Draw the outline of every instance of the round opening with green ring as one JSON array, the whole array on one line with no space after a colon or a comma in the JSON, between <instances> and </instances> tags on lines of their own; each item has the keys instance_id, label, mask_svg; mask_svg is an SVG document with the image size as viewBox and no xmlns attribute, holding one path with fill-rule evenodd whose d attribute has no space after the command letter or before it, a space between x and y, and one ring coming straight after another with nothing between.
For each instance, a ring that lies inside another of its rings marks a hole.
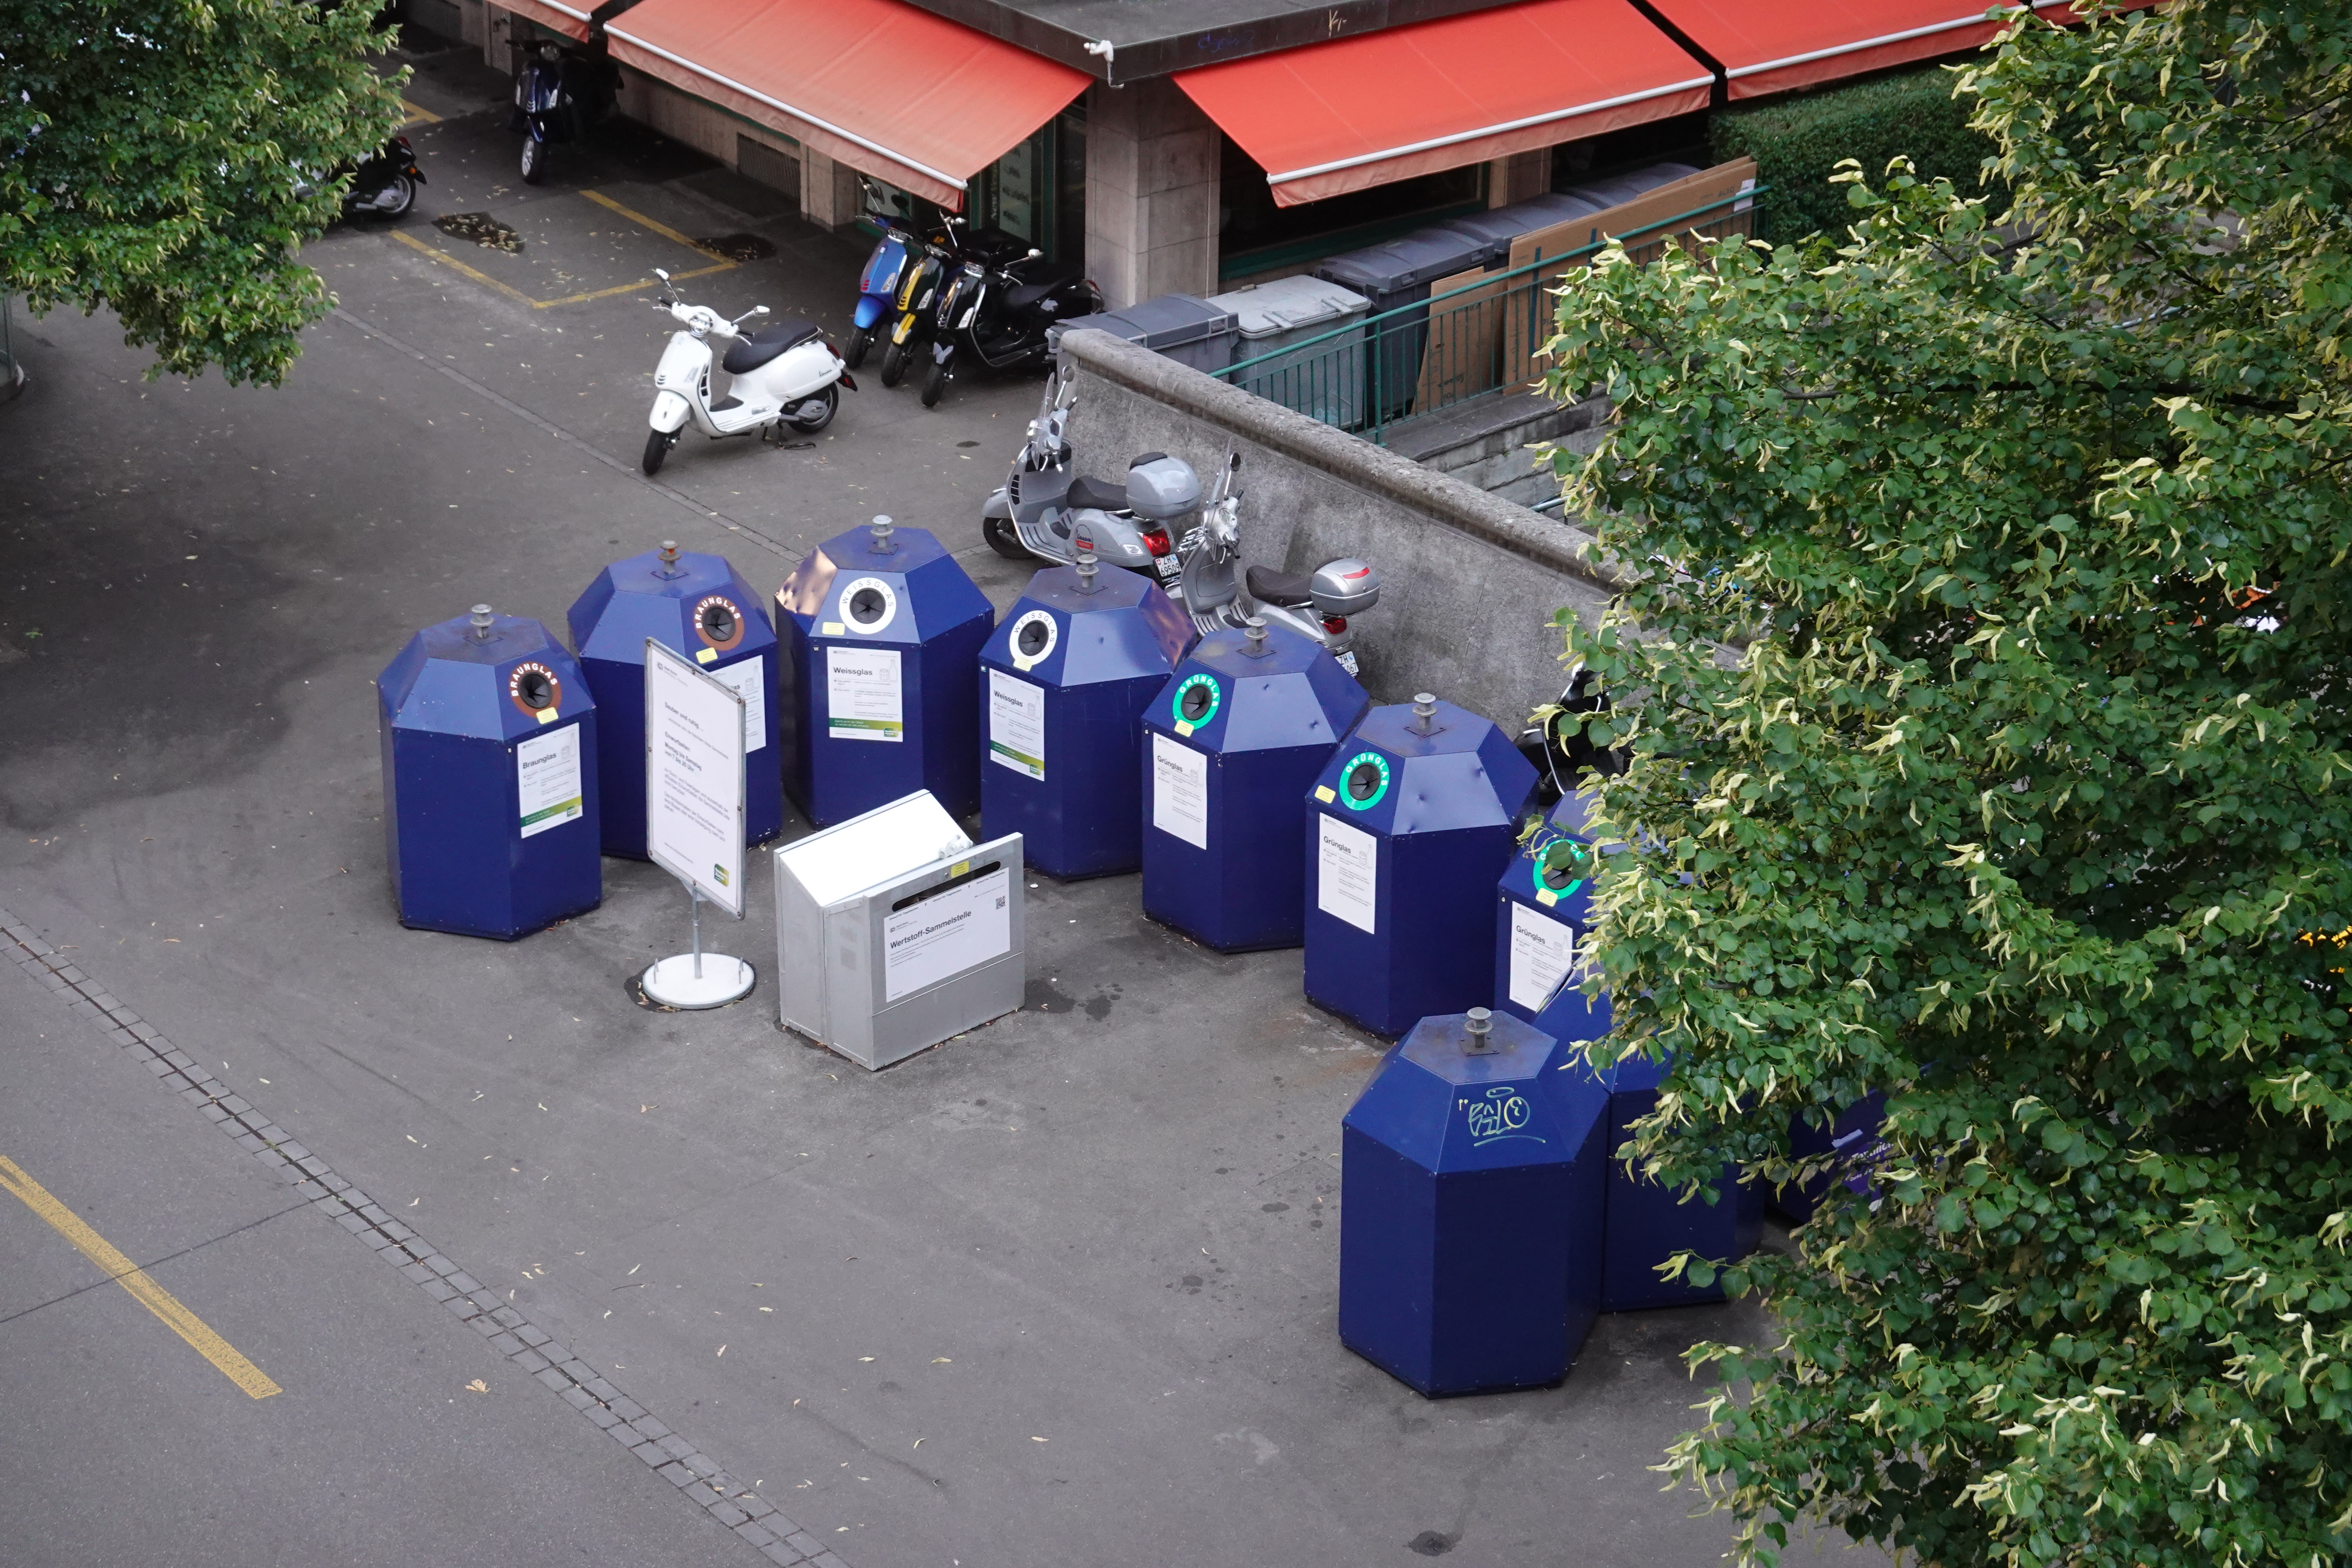
<instances>
[{"instance_id":1,"label":"round opening with green ring","mask_svg":"<svg viewBox=\"0 0 2352 1568\"><path fill-rule=\"evenodd\" d=\"M1534 882L1538 889L1563 898L1572 894L1580 888L1591 868L1591 849L1580 841L1570 838L1553 840L1539 853L1534 871Z\"/></svg>"},{"instance_id":2,"label":"round opening with green ring","mask_svg":"<svg viewBox=\"0 0 2352 1568\"><path fill-rule=\"evenodd\" d=\"M1198 727L1213 716L1221 703L1221 689L1214 677L1205 672L1195 672L1180 685L1174 698L1172 710L1175 720Z\"/></svg>"},{"instance_id":3,"label":"round opening with green ring","mask_svg":"<svg viewBox=\"0 0 2352 1568\"><path fill-rule=\"evenodd\" d=\"M517 707L527 713L535 714L560 704L560 681L554 672L542 664L532 662L518 666L509 676L509 697Z\"/></svg>"},{"instance_id":4,"label":"round opening with green ring","mask_svg":"<svg viewBox=\"0 0 2352 1568\"><path fill-rule=\"evenodd\" d=\"M1379 752L1367 751L1351 757L1343 769L1342 798L1350 810L1367 810L1383 798L1391 782L1391 768L1388 759Z\"/></svg>"},{"instance_id":5,"label":"round opening with green ring","mask_svg":"<svg viewBox=\"0 0 2352 1568\"><path fill-rule=\"evenodd\" d=\"M705 644L720 652L731 650L740 641L744 627L743 618L737 605L724 596L711 595L701 600L695 608L696 631Z\"/></svg>"}]
</instances>

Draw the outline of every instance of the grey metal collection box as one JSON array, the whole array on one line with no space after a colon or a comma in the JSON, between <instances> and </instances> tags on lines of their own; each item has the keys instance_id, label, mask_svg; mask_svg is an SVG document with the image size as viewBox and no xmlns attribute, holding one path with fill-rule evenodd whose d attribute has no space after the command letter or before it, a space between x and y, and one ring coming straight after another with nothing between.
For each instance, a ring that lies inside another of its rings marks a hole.
<instances>
[{"instance_id":1,"label":"grey metal collection box","mask_svg":"<svg viewBox=\"0 0 2352 1568\"><path fill-rule=\"evenodd\" d=\"M870 1069L878 1069L1020 1007L1025 989L1023 838L1016 833L975 845L928 792L919 792L775 849L780 1023Z\"/></svg>"}]
</instances>

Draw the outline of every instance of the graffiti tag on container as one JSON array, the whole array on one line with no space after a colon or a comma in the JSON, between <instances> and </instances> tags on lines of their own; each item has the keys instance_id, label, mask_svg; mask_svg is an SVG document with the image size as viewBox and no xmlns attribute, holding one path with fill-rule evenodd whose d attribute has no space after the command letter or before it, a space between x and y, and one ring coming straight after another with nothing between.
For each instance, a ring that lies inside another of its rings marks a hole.
<instances>
[{"instance_id":1,"label":"graffiti tag on container","mask_svg":"<svg viewBox=\"0 0 2352 1568\"><path fill-rule=\"evenodd\" d=\"M1511 1137L1542 1143L1547 1140L1525 1130L1532 1115L1529 1104L1517 1089L1507 1085L1487 1089L1484 1099L1460 1100L1475 1148Z\"/></svg>"}]
</instances>

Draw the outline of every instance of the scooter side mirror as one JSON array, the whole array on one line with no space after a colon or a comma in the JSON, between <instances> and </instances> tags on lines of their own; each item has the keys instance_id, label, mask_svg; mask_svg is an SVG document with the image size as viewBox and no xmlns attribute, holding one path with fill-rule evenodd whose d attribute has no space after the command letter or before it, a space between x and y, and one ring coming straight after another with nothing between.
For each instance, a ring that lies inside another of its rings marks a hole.
<instances>
[{"instance_id":1,"label":"scooter side mirror","mask_svg":"<svg viewBox=\"0 0 2352 1568\"><path fill-rule=\"evenodd\" d=\"M1040 248L1032 247L1027 251L1025 259L1034 259L1041 258L1044 254Z\"/></svg>"},{"instance_id":2,"label":"scooter side mirror","mask_svg":"<svg viewBox=\"0 0 2352 1568\"><path fill-rule=\"evenodd\" d=\"M664 269L656 267L653 270L656 277L661 280L665 285L670 281L670 275Z\"/></svg>"},{"instance_id":3,"label":"scooter side mirror","mask_svg":"<svg viewBox=\"0 0 2352 1568\"><path fill-rule=\"evenodd\" d=\"M755 306L751 313L756 316L765 316L770 314L770 308L763 305Z\"/></svg>"}]
</instances>

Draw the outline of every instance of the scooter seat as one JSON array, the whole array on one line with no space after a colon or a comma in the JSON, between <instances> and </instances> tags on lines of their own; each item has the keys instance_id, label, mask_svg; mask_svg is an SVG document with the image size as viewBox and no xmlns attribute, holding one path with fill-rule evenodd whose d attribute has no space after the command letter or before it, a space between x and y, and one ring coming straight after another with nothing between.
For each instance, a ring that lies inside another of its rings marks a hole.
<instances>
[{"instance_id":1,"label":"scooter seat","mask_svg":"<svg viewBox=\"0 0 2352 1568\"><path fill-rule=\"evenodd\" d=\"M728 348L722 359L722 367L729 374L741 374L762 366L791 349L821 335L821 329L805 320L785 319L734 341Z\"/></svg>"},{"instance_id":2,"label":"scooter seat","mask_svg":"<svg viewBox=\"0 0 2352 1568\"><path fill-rule=\"evenodd\" d=\"M1029 310L1055 290L1079 279L1085 270L1080 265L1070 263L1038 263L1026 268L1019 280L1005 295L1007 307L1013 310Z\"/></svg>"},{"instance_id":3,"label":"scooter seat","mask_svg":"<svg viewBox=\"0 0 2352 1568\"><path fill-rule=\"evenodd\" d=\"M1265 603L1286 607L1304 605L1312 603L1311 574L1285 573L1251 565L1245 573L1246 584L1252 596Z\"/></svg>"},{"instance_id":4,"label":"scooter seat","mask_svg":"<svg viewBox=\"0 0 2352 1568\"><path fill-rule=\"evenodd\" d=\"M1110 484L1080 475L1072 481L1066 492L1066 505L1072 510L1089 509L1116 512L1128 510L1129 502L1125 486Z\"/></svg>"}]
</instances>

